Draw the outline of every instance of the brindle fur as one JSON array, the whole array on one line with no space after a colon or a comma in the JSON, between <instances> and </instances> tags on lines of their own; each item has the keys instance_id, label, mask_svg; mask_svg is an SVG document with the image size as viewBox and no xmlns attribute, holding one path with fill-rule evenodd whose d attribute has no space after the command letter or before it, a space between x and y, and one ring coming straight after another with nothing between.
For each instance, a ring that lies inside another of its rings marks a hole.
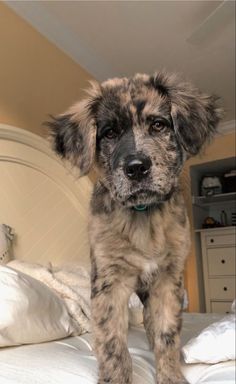
<instances>
[{"instance_id":1,"label":"brindle fur","mask_svg":"<svg viewBox=\"0 0 236 384\"><path fill-rule=\"evenodd\" d=\"M132 384L132 364L127 345L128 313L128 301L132 292L136 291L144 305L144 323L150 344L155 353L157 378L158 384L174 384L187 383L180 371L179 358L179 335L181 327L181 309L183 297L183 271L190 244L189 225L184 203L178 184L179 175L186 158L199 152L203 146L214 134L222 112L216 105L216 98L202 94L189 84L180 82L176 76L158 72L155 76L137 75L130 79L125 78L108 80L100 85L94 83L88 93L87 99L75 105L65 114L54 119L49 123L57 153L79 167L82 174L87 174L95 164L99 177L91 201L91 217L89 229L91 248L91 299L95 349L99 366L99 383ZM124 170L127 159L131 155L147 155L152 162L151 170L147 177L139 182L126 177ZM164 126L153 130L152 121L158 116L165 120ZM139 212L132 207L141 204L147 205L147 210ZM107 137L105 133L111 129L115 132L115 138Z\"/></svg>"}]
</instances>

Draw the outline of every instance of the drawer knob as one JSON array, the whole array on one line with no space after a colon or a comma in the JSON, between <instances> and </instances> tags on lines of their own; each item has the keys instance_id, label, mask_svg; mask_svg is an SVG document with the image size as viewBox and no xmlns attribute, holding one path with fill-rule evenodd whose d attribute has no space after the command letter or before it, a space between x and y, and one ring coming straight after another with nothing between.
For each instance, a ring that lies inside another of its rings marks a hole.
<instances>
[{"instance_id":1,"label":"drawer knob","mask_svg":"<svg viewBox=\"0 0 236 384\"><path fill-rule=\"evenodd\" d=\"M224 258L223 260L222 258L221 263L224 264L225 262Z\"/></svg>"},{"instance_id":2,"label":"drawer knob","mask_svg":"<svg viewBox=\"0 0 236 384\"><path fill-rule=\"evenodd\" d=\"M223 286L223 290L226 291L229 289L225 286L224 288Z\"/></svg>"},{"instance_id":3,"label":"drawer knob","mask_svg":"<svg viewBox=\"0 0 236 384\"><path fill-rule=\"evenodd\" d=\"M211 243L214 243L214 239L212 237L210 240Z\"/></svg>"}]
</instances>

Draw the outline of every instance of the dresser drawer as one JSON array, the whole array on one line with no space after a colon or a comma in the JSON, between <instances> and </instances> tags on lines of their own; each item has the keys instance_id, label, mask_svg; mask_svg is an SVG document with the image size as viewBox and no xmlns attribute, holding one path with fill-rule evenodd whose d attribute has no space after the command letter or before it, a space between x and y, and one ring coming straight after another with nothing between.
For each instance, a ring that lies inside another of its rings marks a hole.
<instances>
[{"instance_id":1,"label":"dresser drawer","mask_svg":"<svg viewBox=\"0 0 236 384\"><path fill-rule=\"evenodd\" d=\"M206 236L206 243L208 247L211 246L229 245L235 245L235 234L231 233L233 234L212 235Z\"/></svg>"},{"instance_id":2,"label":"dresser drawer","mask_svg":"<svg viewBox=\"0 0 236 384\"><path fill-rule=\"evenodd\" d=\"M232 302L230 301L226 302L228 301L222 302L212 301L211 304L211 312L216 313L222 313L227 314L231 312L231 308Z\"/></svg>"},{"instance_id":3,"label":"dresser drawer","mask_svg":"<svg viewBox=\"0 0 236 384\"><path fill-rule=\"evenodd\" d=\"M209 281L210 299L221 300L233 300L235 296L235 280L234 278L230 278L212 279L210 277Z\"/></svg>"},{"instance_id":4,"label":"dresser drawer","mask_svg":"<svg viewBox=\"0 0 236 384\"><path fill-rule=\"evenodd\" d=\"M208 267L209 276L219 276L223 275L230 276L234 276L235 274L235 249L234 247L222 248L224 247L220 248L213 248L207 249Z\"/></svg>"}]
</instances>

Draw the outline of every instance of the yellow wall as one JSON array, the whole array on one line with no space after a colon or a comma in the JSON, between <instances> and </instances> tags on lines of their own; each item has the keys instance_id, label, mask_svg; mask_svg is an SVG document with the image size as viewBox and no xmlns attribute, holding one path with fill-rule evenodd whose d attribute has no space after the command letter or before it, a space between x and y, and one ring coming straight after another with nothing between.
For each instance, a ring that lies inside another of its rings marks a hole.
<instances>
[{"instance_id":1,"label":"yellow wall","mask_svg":"<svg viewBox=\"0 0 236 384\"><path fill-rule=\"evenodd\" d=\"M5 5L0 1L0 118L0 122L24 128L38 134L43 135L44 131L42 127L42 122L48 119L48 114L56 114L62 112L74 102L81 97L82 90L88 86L88 79L93 78L88 73L34 29Z\"/></svg>"},{"instance_id":2,"label":"yellow wall","mask_svg":"<svg viewBox=\"0 0 236 384\"><path fill-rule=\"evenodd\" d=\"M189 298L189 312L199 312L199 306L198 283L197 278L196 259L195 255L193 239L192 212L191 198L190 181L189 168L191 165L198 164L221 159L235 156L235 133L230 133L232 134L222 135L217 137L208 148L207 147L203 155L192 158L188 160L185 166L182 177L182 184L186 202L191 225L192 231L192 246L190 254L186 264L185 283L188 292Z\"/></svg>"}]
</instances>

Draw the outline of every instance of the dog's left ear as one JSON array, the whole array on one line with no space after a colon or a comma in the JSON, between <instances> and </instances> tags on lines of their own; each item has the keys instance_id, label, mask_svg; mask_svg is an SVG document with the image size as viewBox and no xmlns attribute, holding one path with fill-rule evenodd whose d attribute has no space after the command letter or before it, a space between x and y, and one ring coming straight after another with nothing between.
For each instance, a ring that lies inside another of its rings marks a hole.
<instances>
[{"instance_id":1,"label":"dog's left ear","mask_svg":"<svg viewBox=\"0 0 236 384\"><path fill-rule=\"evenodd\" d=\"M56 117L52 117L51 121L47 122L46 124L49 128L53 144L53 148L57 154L61 156L64 159L69 160L72 164L80 169L80 175L82 176L87 174L90 170L95 160L96 142L96 131L95 114L96 104L99 98L99 84L92 84L92 88L88 91L89 97L73 106L65 113Z\"/></svg>"},{"instance_id":2,"label":"dog's left ear","mask_svg":"<svg viewBox=\"0 0 236 384\"><path fill-rule=\"evenodd\" d=\"M218 123L223 116L223 110L217 106L218 97L214 96L209 96L201 93L190 84L186 83L179 84L169 88L169 92L171 103L171 114L175 131L183 147L189 156L198 154L206 142L209 142L216 132Z\"/></svg>"}]
</instances>

